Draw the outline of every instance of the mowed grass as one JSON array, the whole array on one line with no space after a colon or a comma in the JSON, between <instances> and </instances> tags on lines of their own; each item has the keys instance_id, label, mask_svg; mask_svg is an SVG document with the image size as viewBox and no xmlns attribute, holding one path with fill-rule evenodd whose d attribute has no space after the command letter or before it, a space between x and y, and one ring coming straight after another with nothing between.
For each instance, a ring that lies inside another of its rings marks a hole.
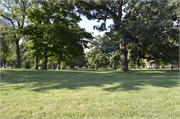
<instances>
[{"instance_id":1,"label":"mowed grass","mask_svg":"<svg viewBox=\"0 0 180 119\"><path fill-rule=\"evenodd\" d=\"M1 100L0 115L1 119L6 118L70 118L126 118L135 118L139 119L141 118L176 119L180 119L180 89L179 70L134 70L123 73L113 70L85 70L87 69L56 71L58 70L39 70L17 69L1 69Z\"/></svg>"}]
</instances>

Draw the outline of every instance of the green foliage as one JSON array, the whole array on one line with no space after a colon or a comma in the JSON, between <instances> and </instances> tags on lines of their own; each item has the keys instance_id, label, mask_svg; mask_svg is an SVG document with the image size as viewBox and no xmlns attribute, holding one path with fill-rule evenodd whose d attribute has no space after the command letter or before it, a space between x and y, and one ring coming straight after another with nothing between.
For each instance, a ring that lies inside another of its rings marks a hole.
<instances>
[{"instance_id":1,"label":"green foliage","mask_svg":"<svg viewBox=\"0 0 180 119\"><path fill-rule=\"evenodd\" d=\"M31 40L33 40L34 44L36 48L46 49L43 53L43 59L47 59L49 57L55 57L52 59L56 62L66 61L75 58L75 59L83 55L83 47L87 47L87 41L83 40L85 38L92 38L91 34L87 32L83 29L79 27L77 23L79 22L80 18L74 11L75 7L70 3L66 2L63 2L63 4L57 4L57 2L41 2L42 7L41 5L40 9L35 8L28 11L28 18L31 23L23 32L23 34L25 34L29 36ZM45 69L46 62L43 61L43 65Z\"/></svg>"},{"instance_id":2,"label":"green foliage","mask_svg":"<svg viewBox=\"0 0 180 119\"><path fill-rule=\"evenodd\" d=\"M107 67L108 61L107 57L101 53L100 49L95 48L95 50L94 48L91 52L87 52L86 54L88 61L88 63L87 64L90 69L92 69L96 68L97 69L99 67Z\"/></svg>"},{"instance_id":3,"label":"green foliage","mask_svg":"<svg viewBox=\"0 0 180 119\"><path fill-rule=\"evenodd\" d=\"M31 41L33 40L29 40L26 38L24 38L20 45L21 52L21 56L22 60L23 60L22 65L23 66L28 69L30 69L31 68L33 63L34 63L35 55L35 51L37 50L32 49L34 45L35 44Z\"/></svg>"},{"instance_id":4,"label":"green foliage","mask_svg":"<svg viewBox=\"0 0 180 119\"><path fill-rule=\"evenodd\" d=\"M9 31L8 33L12 35L14 43L16 44L16 50L17 56L16 54L17 60L17 67L20 68L21 66L20 60L21 62L20 53L19 42L22 37L21 33L20 33L23 28L24 28L26 19L27 11L29 9L33 7L32 2L28 1L17 0L13 1L1 0L0 3L0 19L1 25L2 25L6 24Z\"/></svg>"},{"instance_id":5,"label":"green foliage","mask_svg":"<svg viewBox=\"0 0 180 119\"><path fill-rule=\"evenodd\" d=\"M62 69L66 69L66 62L62 61L61 62L60 66L61 68Z\"/></svg>"},{"instance_id":6,"label":"green foliage","mask_svg":"<svg viewBox=\"0 0 180 119\"><path fill-rule=\"evenodd\" d=\"M164 1L163 2L153 1L149 2L143 1L134 2L136 1L128 1L129 7L125 8L132 12L129 15L127 12L125 19L120 23L116 23L114 27L120 34L122 34L125 40L125 44L126 44L131 56L130 55L131 60L134 60L138 58L136 57L143 58L152 59L158 61L158 60L162 60L165 62L169 62L171 58L172 59L177 59L179 50L177 45L178 41L178 30L173 28L172 17L171 17L175 9L167 7L168 6L168 2Z\"/></svg>"}]
</instances>

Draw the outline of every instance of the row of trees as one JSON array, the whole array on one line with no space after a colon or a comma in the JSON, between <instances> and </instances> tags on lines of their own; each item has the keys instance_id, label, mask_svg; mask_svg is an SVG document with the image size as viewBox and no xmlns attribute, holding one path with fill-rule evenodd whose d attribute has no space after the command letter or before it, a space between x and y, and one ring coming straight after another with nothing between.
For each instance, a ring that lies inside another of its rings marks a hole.
<instances>
[{"instance_id":1,"label":"row of trees","mask_svg":"<svg viewBox=\"0 0 180 119\"><path fill-rule=\"evenodd\" d=\"M25 62L24 66L29 67L33 61L35 69L39 69L38 68L39 61L42 62L42 68L47 69L48 60L57 63L58 70L61 62L72 60L76 60L80 59L83 55L83 48L87 47L87 42L84 38L92 38L91 34L85 31L85 29L80 28L77 23L81 20L79 15L77 13L76 15L75 6L71 3L65 1L63 2L45 2L41 1L33 3L32 1L20 1L20 3L16 1L2 1L2 5L7 9L7 13L3 13L6 11L1 11L2 21L9 24L6 26L11 28L7 29L15 32L11 36L13 35L12 39L16 41L17 61L17 67L20 68L22 63L20 63L21 59ZM17 36L23 37L23 41L19 48L19 41L21 40L16 38ZM4 37L9 32L6 30L5 29L3 33ZM20 23L21 18L24 20ZM16 5L17 9L13 9ZM4 28L4 23L1 27ZM11 16L7 15L11 13ZM14 23L13 20L17 20ZM5 57L4 60L8 60ZM19 11L21 13L16 13ZM19 57L21 53L21 58Z\"/></svg>"},{"instance_id":2,"label":"row of trees","mask_svg":"<svg viewBox=\"0 0 180 119\"><path fill-rule=\"evenodd\" d=\"M107 58L113 60L115 69L120 60L120 71L127 71L130 64L132 66L136 61L139 67L144 62L147 64L154 60L157 64L161 62L167 63L171 60L178 60L179 45L178 34L179 27L173 26L173 22L180 18L179 9L179 1L175 0L167 1L122 1L76 1L72 2L60 1L55 2L41 1L37 2L18 0L15 1L1 1L1 7L0 11L1 25L2 30L1 35L2 39L12 38L10 42L5 42L13 45L12 49L16 45L17 67L21 68L21 63L20 52L22 52L23 61L32 59L37 70L38 63L42 62L42 68L47 69L48 60L49 61L57 63L59 67L61 61L63 62L67 61L76 62L84 60L83 55L83 48L87 47L88 41L83 39L89 39L92 51L86 54L89 67L98 67L107 64ZM106 19L112 19L115 23L111 26L111 30L102 37L99 36L93 39L90 33L88 33L83 29L79 27L77 23L81 20L80 15L85 15L89 20L96 19L98 23L101 19L104 22L99 26L94 26L95 29L101 31L106 30ZM25 40L21 47L19 47L19 41L23 36ZM3 51L8 51L2 49L2 55L7 54ZM3 45L5 49L7 45ZM5 61L4 56L2 61Z\"/></svg>"}]
</instances>

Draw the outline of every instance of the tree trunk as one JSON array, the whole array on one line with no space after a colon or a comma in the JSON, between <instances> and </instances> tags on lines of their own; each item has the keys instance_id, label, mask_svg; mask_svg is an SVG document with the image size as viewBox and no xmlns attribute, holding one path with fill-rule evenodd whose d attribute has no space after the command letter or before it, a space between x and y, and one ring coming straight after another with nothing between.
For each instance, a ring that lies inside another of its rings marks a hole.
<instances>
[{"instance_id":1,"label":"tree trunk","mask_svg":"<svg viewBox=\"0 0 180 119\"><path fill-rule=\"evenodd\" d=\"M44 53L43 60L43 65L42 69L47 69L47 48L48 44L46 44L43 52Z\"/></svg>"},{"instance_id":2,"label":"tree trunk","mask_svg":"<svg viewBox=\"0 0 180 119\"><path fill-rule=\"evenodd\" d=\"M114 58L114 69L118 69L116 67L116 58Z\"/></svg>"},{"instance_id":3,"label":"tree trunk","mask_svg":"<svg viewBox=\"0 0 180 119\"><path fill-rule=\"evenodd\" d=\"M16 40L16 47L17 59L17 68L21 68L20 59L20 51L19 44L19 40L16 39L15 42Z\"/></svg>"},{"instance_id":4,"label":"tree trunk","mask_svg":"<svg viewBox=\"0 0 180 119\"><path fill-rule=\"evenodd\" d=\"M6 60L4 60L3 63L3 67L5 68L6 68L5 65L6 64Z\"/></svg>"},{"instance_id":5,"label":"tree trunk","mask_svg":"<svg viewBox=\"0 0 180 119\"><path fill-rule=\"evenodd\" d=\"M54 68L55 71L55 63L53 68Z\"/></svg>"},{"instance_id":6,"label":"tree trunk","mask_svg":"<svg viewBox=\"0 0 180 119\"><path fill-rule=\"evenodd\" d=\"M47 69L47 47L48 47L48 44L47 41L45 42L45 47L43 52L44 52L44 56L43 56L43 69ZM49 16L47 16L47 18L46 18L46 24L48 26L49 25ZM48 32L46 33L46 36L48 36ZM47 40L47 39L46 39Z\"/></svg>"},{"instance_id":7,"label":"tree trunk","mask_svg":"<svg viewBox=\"0 0 180 119\"><path fill-rule=\"evenodd\" d=\"M60 62L58 60L57 69L58 71L60 68Z\"/></svg>"},{"instance_id":8,"label":"tree trunk","mask_svg":"<svg viewBox=\"0 0 180 119\"><path fill-rule=\"evenodd\" d=\"M120 44L119 45L121 54L120 55L120 71L127 71L128 70L128 66L127 53L128 53L127 50L126 45L124 43L125 39L123 38L120 39ZM119 22L121 22L122 14L122 9L123 1L119 1L117 2L118 4L118 19L115 19Z\"/></svg>"},{"instance_id":9,"label":"tree trunk","mask_svg":"<svg viewBox=\"0 0 180 119\"><path fill-rule=\"evenodd\" d=\"M124 43L125 40L122 38L120 40L120 44L119 45L121 54L120 55L120 71L127 71L128 70L128 66L127 53L128 53L127 50L126 45Z\"/></svg>"},{"instance_id":10,"label":"tree trunk","mask_svg":"<svg viewBox=\"0 0 180 119\"><path fill-rule=\"evenodd\" d=\"M140 68L139 56L137 57L138 69Z\"/></svg>"},{"instance_id":11,"label":"tree trunk","mask_svg":"<svg viewBox=\"0 0 180 119\"><path fill-rule=\"evenodd\" d=\"M38 52L36 52L35 63L35 69L38 69Z\"/></svg>"},{"instance_id":12,"label":"tree trunk","mask_svg":"<svg viewBox=\"0 0 180 119\"><path fill-rule=\"evenodd\" d=\"M6 57L4 53L3 52L2 59L3 57L2 66L3 67L5 68Z\"/></svg>"}]
</instances>

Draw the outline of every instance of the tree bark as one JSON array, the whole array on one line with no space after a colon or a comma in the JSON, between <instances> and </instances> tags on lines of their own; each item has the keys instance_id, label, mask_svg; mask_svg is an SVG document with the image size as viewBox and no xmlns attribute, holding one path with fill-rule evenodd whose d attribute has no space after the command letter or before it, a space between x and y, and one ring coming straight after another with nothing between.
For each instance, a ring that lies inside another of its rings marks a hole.
<instances>
[{"instance_id":1,"label":"tree bark","mask_svg":"<svg viewBox=\"0 0 180 119\"><path fill-rule=\"evenodd\" d=\"M60 62L58 60L57 69L58 71L60 68Z\"/></svg>"},{"instance_id":2,"label":"tree bark","mask_svg":"<svg viewBox=\"0 0 180 119\"><path fill-rule=\"evenodd\" d=\"M122 38L120 40L120 44L119 45L121 54L120 57L120 71L127 71L128 70L128 66L127 53L128 53L127 50L126 45L124 43L125 40Z\"/></svg>"},{"instance_id":3,"label":"tree bark","mask_svg":"<svg viewBox=\"0 0 180 119\"><path fill-rule=\"evenodd\" d=\"M35 69L38 69L38 52L36 52L35 63Z\"/></svg>"},{"instance_id":4,"label":"tree bark","mask_svg":"<svg viewBox=\"0 0 180 119\"><path fill-rule=\"evenodd\" d=\"M55 71L55 63L53 68L54 68Z\"/></svg>"},{"instance_id":5,"label":"tree bark","mask_svg":"<svg viewBox=\"0 0 180 119\"><path fill-rule=\"evenodd\" d=\"M17 68L21 68L20 59L20 51L19 44L19 40L16 39L15 41L16 43L16 47L17 59Z\"/></svg>"},{"instance_id":6,"label":"tree bark","mask_svg":"<svg viewBox=\"0 0 180 119\"><path fill-rule=\"evenodd\" d=\"M119 45L121 54L120 55L120 71L127 71L128 70L128 66L127 53L128 53L127 50L126 46L124 42L125 42L125 39L123 38L120 39L120 44ZM120 22L121 22L122 14L122 9L123 1L119 1L117 2L118 4L118 17L117 21Z\"/></svg>"},{"instance_id":7,"label":"tree bark","mask_svg":"<svg viewBox=\"0 0 180 119\"><path fill-rule=\"evenodd\" d=\"M118 69L116 67L116 58L114 58L114 69Z\"/></svg>"},{"instance_id":8,"label":"tree bark","mask_svg":"<svg viewBox=\"0 0 180 119\"><path fill-rule=\"evenodd\" d=\"M137 57L138 69L140 68L139 56Z\"/></svg>"}]
</instances>

